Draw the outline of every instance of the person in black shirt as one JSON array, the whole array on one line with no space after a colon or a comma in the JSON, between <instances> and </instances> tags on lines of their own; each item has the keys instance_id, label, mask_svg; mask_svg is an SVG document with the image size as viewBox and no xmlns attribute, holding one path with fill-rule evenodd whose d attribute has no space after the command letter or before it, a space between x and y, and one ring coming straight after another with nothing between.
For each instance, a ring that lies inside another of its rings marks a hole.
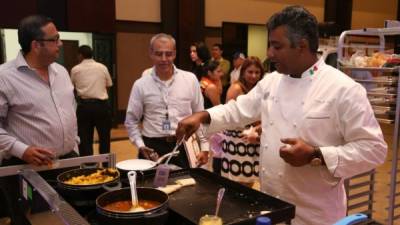
<instances>
[{"instance_id":1,"label":"person in black shirt","mask_svg":"<svg viewBox=\"0 0 400 225\"><path fill-rule=\"evenodd\" d=\"M194 42L190 47L190 56L193 63L193 64L191 72L193 72L196 76L199 81L201 80L202 76L207 75L207 70L205 69L205 65L207 64L211 57L208 49L204 42Z\"/></svg>"}]
</instances>

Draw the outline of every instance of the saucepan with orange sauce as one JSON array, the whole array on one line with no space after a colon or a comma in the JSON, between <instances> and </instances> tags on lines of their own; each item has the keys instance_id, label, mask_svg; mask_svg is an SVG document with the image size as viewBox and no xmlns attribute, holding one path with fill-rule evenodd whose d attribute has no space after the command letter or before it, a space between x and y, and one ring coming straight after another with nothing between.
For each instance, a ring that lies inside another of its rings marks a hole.
<instances>
[{"instance_id":1,"label":"saucepan with orange sauce","mask_svg":"<svg viewBox=\"0 0 400 225\"><path fill-rule=\"evenodd\" d=\"M132 210L132 205L130 188L124 188L117 190L107 192L99 196L96 200L96 205L97 213L104 218L108 218L108 222L115 224L118 220L141 219L146 219L146 217L154 217L159 215L167 219L168 198L167 194L159 190L152 188L142 187L138 187L137 190L138 199L141 210ZM160 221L160 218L156 219Z\"/></svg>"}]
</instances>

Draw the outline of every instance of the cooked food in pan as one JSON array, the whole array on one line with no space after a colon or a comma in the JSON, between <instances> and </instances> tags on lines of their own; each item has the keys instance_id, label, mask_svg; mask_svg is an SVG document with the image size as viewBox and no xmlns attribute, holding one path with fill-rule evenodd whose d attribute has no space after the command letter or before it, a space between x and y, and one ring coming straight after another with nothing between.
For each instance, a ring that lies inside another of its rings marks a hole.
<instances>
[{"instance_id":1,"label":"cooked food in pan","mask_svg":"<svg viewBox=\"0 0 400 225\"><path fill-rule=\"evenodd\" d=\"M104 206L104 209L111 211L118 212L131 212L132 210L132 201L130 200L124 200L122 201L118 201L108 204ZM161 204L160 202L149 200L140 200L139 198L138 202L139 206L136 208L142 208L143 210L144 211L157 207ZM139 212L136 210L134 210L134 212Z\"/></svg>"},{"instance_id":2,"label":"cooked food in pan","mask_svg":"<svg viewBox=\"0 0 400 225\"><path fill-rule=\"evenodd\" d=\"M73 177L65 181L64 182L64 183L72 185L92 185L96 184L105 183L114 180L118 173L116 169L108 168L106 169L100 169L93 173L86 175L81 175Z\"/></svg>"}]
</instances>

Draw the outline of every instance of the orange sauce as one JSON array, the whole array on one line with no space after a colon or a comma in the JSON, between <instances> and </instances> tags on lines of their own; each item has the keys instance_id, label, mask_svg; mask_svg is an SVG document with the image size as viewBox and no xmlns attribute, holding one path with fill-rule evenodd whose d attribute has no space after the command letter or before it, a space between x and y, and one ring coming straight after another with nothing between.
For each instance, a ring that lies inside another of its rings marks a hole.
<instances>
[{"instance_id":1,"label":"orange sauce","mask_svg":"<svg viewBox=\"0 0 400 225\"><path fill-rule=\"evenodd\" d=\"M122 212L126 211L130 211L132 206L132 202L129 200L122 200L124 201L119 201L108 204L105 206L103 208L110 211L118 211ZM148 200L138 200L139 206L145 209L146 210L154 208L160 205L161 203L156 201Z\"/></svg>"}]
</instances>

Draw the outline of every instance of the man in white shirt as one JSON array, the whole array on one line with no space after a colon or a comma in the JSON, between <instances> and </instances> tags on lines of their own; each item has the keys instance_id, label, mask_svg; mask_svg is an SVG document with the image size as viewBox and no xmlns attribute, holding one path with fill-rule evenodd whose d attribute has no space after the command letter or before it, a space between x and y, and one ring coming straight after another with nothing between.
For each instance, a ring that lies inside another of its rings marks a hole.
<instances>
[{"instance_id":1,"label":"man in white shirt","mask_svg":"<svg viewBox=\"0 0 400 225\"><path fill-rule=\"evenodd\" d=\"M94 127L97 131L99 140L99 154L110 153L110 144L111 116L112 118L111 109L108 100L108 90L112 85L111 77L106 66L94 60L92 54L92 49L86 45L81 45L78 51L78 58L80 63L72 68L71 73L71 80L75 87L76 92L78 96L77 119L78 121L78 132L81 142L79 146L79 151L81 156L93 155L93 143Z\"/></svg>"},{"instance_id":2,"label":"man in white shirt","mask_svg":"<svg viewBox=\"0 0 400 225\"><path fill-rule=\"evenodd\" d=\"M177 142L175 134L175 130L179 121L195 112L204 110L203 103L203 99L198 81L196 77L193 73L181 70L175 67L173 63L176 56L176 51L175 40L172 36L161 33L152 37L149 50L150 57L153 63L153 68L147 71L148 75L143 76L135 82L132 88L127 110L125 125L127 128L130 141L138 147L139 151L139 158L145 158L154 160L159 156L164 155L171 152ZM202 152L197 156L200 163L206 163L208 159L208 142L200 130L197 134L199 138ZM172 159L171 162L182 167L188 167L188 162L185 152L181 146L180 154ZM142 122L143 128L139 129Z\"/></svg>"},{"instance_id":3,"label":"man in white shirt","mask_svg":"<svg viewBox=\"0 0 400 225\"><path fill-rule=\"evenodd\" d=\"M233 56L233 65L234 67L230 74L230 83L231 85L239 79L241 67L245 59L246 59L244 54L240 52L236 52Z\"/></svg>"},{"instance_id":4,"label":"man in white shirt","mask_svg":"<svg viewBox=\"0 0 400 225\"><path fill-rule=\"evenodd\" d=\"M316 18L305 9L299 6L289 6L271 17L267 25L269 37L268 57L275 63L277 71L265 77L246 95L239 96L236 101L231 101L227 103L193 115L180 122L176 133L178 139L195 131L201 123L210 123L207 132L211 133L220 130L244 125L262 119L262 132L260 148L260 173L261 191L294 204L296 208L296 215L291 224L298 225L329 225L346 216L346 196L343 181L347 178L372 169L385 161L387 146L383 138L382 132L367 98L365 89L346 75L317 58L318 40L318 27Z\"/></svg>"}]
</instances>

